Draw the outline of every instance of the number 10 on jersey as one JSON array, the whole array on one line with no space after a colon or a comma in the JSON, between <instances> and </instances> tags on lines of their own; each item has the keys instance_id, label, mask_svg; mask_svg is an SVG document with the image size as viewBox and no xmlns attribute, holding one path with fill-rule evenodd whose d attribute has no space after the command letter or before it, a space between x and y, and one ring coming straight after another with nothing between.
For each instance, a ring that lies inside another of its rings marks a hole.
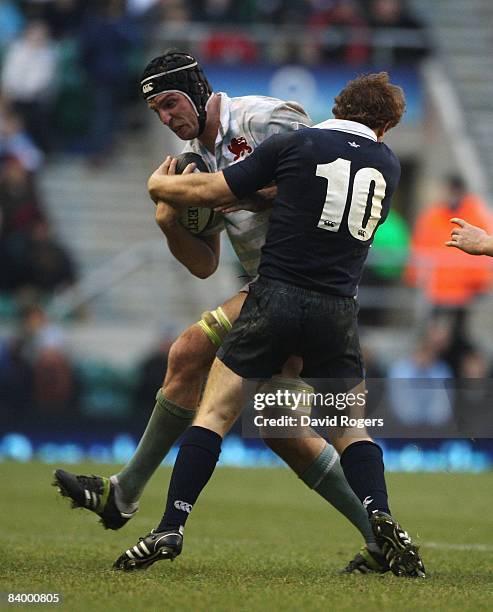
<instances>
[{"instance_id":1,"label":"number 10 on jersey","mask_svg":"<svg viewBox=\"0 0 493 612\"><path fill-rule=\"evenodd\" d=\"M354 176L351 199L349 203L348 222L348 228L351 235L362 242L371 238L381 218L382 210L382 201L385 196L386 188L386 182L382 174L375 168L366 167L358 170ZM345 212L350 185L350 173L351 161L340 158L330 163L317 165L316 175L325 178L327 182L327 189L325 201L321 216L318 223L318 227L333 232L338 232Z\"/></svg>"}]
</instances>

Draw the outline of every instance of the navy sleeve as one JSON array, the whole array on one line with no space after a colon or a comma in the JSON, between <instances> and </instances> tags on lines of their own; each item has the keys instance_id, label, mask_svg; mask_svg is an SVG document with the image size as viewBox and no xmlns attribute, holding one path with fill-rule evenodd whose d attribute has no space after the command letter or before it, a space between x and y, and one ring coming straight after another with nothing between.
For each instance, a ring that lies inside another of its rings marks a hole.
<instances>
[{"instance_id":1,"label":"navy sleeve","mask_svg":"<svg viewBox=\"0 0 493 612\"><path fill-rule=\"evenodd\" d=\"M222 171L229 187L236 197L240 199L255 192L268 184L275 179L281 142L284 139L279 135L274 135L266 140L257 147L254 152L242 161L232 165Z\"/></svg>"}]
</instances>

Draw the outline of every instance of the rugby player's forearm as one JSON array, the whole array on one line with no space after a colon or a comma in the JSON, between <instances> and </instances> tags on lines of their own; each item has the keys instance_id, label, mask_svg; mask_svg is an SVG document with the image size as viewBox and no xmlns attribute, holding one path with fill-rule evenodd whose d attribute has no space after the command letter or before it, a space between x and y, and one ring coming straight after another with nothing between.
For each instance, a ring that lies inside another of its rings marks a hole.
<instances>
[{"instance_id":1,"label":"rugby player's forearm","mask_svg":"<svg viewBox=\"0 0 493 612\"><path fill-rule=\"evenodd\" d=\"M148 182L149 194L154 201L162 200L178 208L186 208L192 206L211 208L237 200L230 190L221 172L212 174L198 173L183 175L152 175Z\"/></svg>"},{"instance_id":2,"label":"rugby player's forearm","mask_svg":"<svg viewBox=\"0 0 493 612\"><path fill-rule=\"evenodd\" d=\"M185 266L194 276L203 279L207 278L213 274L217 268L219 262L218 257L212 248L208 245L206 241L193 235L177 221L176 223L160 227L167 240L168 246L175 259Z\"/></svg>"}]
</instances>

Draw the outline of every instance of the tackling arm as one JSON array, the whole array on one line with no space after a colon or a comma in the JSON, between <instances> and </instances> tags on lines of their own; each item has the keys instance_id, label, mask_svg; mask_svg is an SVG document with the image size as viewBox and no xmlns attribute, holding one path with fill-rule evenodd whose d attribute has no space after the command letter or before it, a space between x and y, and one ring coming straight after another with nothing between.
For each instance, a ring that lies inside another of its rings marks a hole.
<instances>
[{"instance_id":1,"label":"tackling arm","mask_svg":"<svg viewBox=\"0 0 493 612\"><path fill-rule=\"evenodd\" d=\"M237 201L225 180L222 171L213 174L199 173L177 175L167 174L172 159L168 157L162 165L150 177L148 183L149 194L154 201L162 200L179 209L194 206L212 208Z\"/></svg>"}]
</instances>

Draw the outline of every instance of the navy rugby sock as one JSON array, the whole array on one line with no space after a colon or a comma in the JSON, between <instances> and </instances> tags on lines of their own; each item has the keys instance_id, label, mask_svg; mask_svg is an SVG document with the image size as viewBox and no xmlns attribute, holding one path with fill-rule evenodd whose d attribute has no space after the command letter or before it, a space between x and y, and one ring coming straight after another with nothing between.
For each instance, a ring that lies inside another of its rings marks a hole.
<instances>
[{"instance_id":1,"label":"navy rugby sock","mask_svg":"<svg viewBox=\"0 0 493 612\"><path fill-rule=\"evenodd\" d=\"M383 454L381 448L373 442L367 441L358 441L347 447L343 452L340 458L340 462L347 480L349 484L363 505L369 515L378 510L390 514L384 471Z\"/></svg>"},{"instance_id":2,"label":"navy rugby sock","mask_svg":"<svg viewBox=\"0 0 493 612\"><path fill-rule=\"evenodd\" d=\"M184 526L195 502L212 475L220 454L222 439L216 432L199 426L191 426L185 433L174 466L169 487L165 513L156 531L161 532L171 530L177 530L180 526Z\"/></svg>"}]
</instances>

